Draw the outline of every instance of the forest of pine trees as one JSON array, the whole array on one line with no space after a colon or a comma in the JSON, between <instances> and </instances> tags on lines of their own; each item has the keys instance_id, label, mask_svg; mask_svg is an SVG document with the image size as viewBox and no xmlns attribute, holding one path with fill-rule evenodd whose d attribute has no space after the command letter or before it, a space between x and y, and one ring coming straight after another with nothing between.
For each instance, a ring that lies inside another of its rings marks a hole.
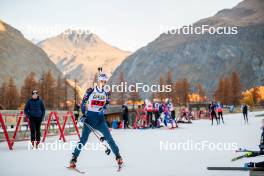
<instances>
[{"instance_id":1,"label":"forest of pine trees","mask_svg":"<svg viewBox=\"0 0 264 176\"><path fill-rule=\"evenodd\" d=\"M113 99L115 103L115 104L122 105L128 100L128 93L126 92L113 92L112 95ZM118 84L121 84L123 82L124 84L125 80L124 78L124 74L122 71L119 76L119 80Z\"/></svg>"},{"instance_id":2,"label":"forest of pine trees","mask_svg":"<svg viewBox=\"0 0 264 176\"><path fill-rule=\"evenodd\" d=\"M169 71L165 76L161 74L159 78L158 83L160 86L165 85L171 85L173 91L169 92L164 92L152 93L151 99L157 99L162 101L168 98L172 100L175 105L181 105L186 106L190 102L195 102L216 101L226 105L238 105L246 101L249 102L253 102L257 103L261 102L258 93L257 88L252 89L250 92L250 100L246 99L244 94L242 91L242 85L238 73L234 72L230 75L219 79L218 85L215 90L213 97L209 97L204 87L200 84L192 85L186 78L175 80L173 78L172 71ZM141 100L140 93L129 93L123 92L121 93L114 93L115 104L122 104L127 101L133 101L137 100ZM121 72L119 76L119 83L125 82L124 72Z\"/></svg>"},{"instance_id":3,"label":"forest of pine trees","mask_svg":"<svg viewBox=\"0 0 264 176\"><path fill-rule=\"evenodd\" d=\"M186 78L175 80L174 81L172 71L169 71L165 76L161 74L158 83L160 86L165 85L171 85L172 91L170 92L164 92L152 93L151 99L164 100L168 98L172 100L175 105L181 105L185 106L190 102L202 102L212 100L212 99L227 105L231 104L238 105L242 103L246 103L252 105L259 104L264 101L262 96L263 92L262 88L256 87L242 93L242 87L239 76L235 71L229 76L220 78L213 97L207 97L207 93L201 84L192 85ZM23 84L19 90L16 85L15 80L11 78L0 85L0 108L5 109L22 109L27 101L31 96L31 92L34 88L38 90L40 96L44 101L47 109L53 109L64 110L73 107L75 102L79 102L80 98L79 92L77 91L76 87L70 85L66 77L62 78L60 77L54 78L50 70L49 72L43 73L41 78L38 81L34 72L31 72L25 79ZM113 104L123 104L127 101L134 103L142 100L139 92L121 92L117 93L112 93ZM123 71L121 72L119 78L119 83L126 82ZM77 79L73 82L77 85ZM96 75L94 80L96 83ZM68 94L71 92L72 96Z\"/></svg>"},{"instance_id":4,"label":"forest of pine trees","mask_svg":"<svg viewBox=\"0 0 264 176\"><path fill-rule=\"evenodd\" d=\"M214 94L215 98L215 100L220 102L224 104L226 104L239 105L240 103L242 92L242 84L241 86L239 75L235 72L233 72L230 77L225 77L220 79L218 83L218 86Z\"/></svg>"},{"instance_id":5,"label":"forest of pine trees","mask_svg":"<svg viewBox=\"0 0 264 176\"><path fill-rule=\"evenodd\" d=\"M13 78L10 78L7 82L3 82L0 88L0 107L3 109L22 109L24 106L27 100L31 97L31 93L34 89L38 90L40 96L44 101L45 105L47 109L55 109L64 110L69 108L69 104L74 105L74 99L68 95L70 88L74 94L78 97L75 101L79 100L79 96L76 87L71 87L66 78L59 77L55 79L50 71L42 74L41 80L37 80L34 72L31 72L25 79L23 84L19 90L16 85Z\"/></svg>"},{"instance_id":6,"label":"forest of pine trees","mask_svg":"<svg viewBox=\"0 0 264 176\"><path fill-rule=\"evenodd\" d=\"M185 78L174 81L172 74L172 71L169 71L165 78L161 73L159 80L159 85L171 85L172 91L170 92L164 92L154 93L152 97L163 101L168 98L172 100L173 104L178 105L188 105L186 104L190 102L191 89L191 85L187 79ZM200 91L204 90L203 89L201 85L200 86Z\"/></svg>"}]
</instances>

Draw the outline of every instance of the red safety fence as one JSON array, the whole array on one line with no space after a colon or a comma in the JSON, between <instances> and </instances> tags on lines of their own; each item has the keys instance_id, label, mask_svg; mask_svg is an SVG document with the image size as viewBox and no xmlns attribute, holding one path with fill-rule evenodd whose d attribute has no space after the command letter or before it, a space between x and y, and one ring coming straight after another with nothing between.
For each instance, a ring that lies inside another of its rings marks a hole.
<instances>
[{"instance_id":1,"label":"red safety fence","mask_svg":"<svg viewBox=\"0 0 264 176\"><path fill-rule=\"evenodd\" d=\"M12 145L9 138L9 135L8 135L6 127L1 113L0 114L0 120L1 126L3 130L3 132L5 136L6 140L8 144L9 149L12 150Z\"/></svg>"},{"instance_id":2,"label":"red safety fence","mask_svg":"<svg viewBox=\"0 0 264 176\"><path fill-rule=\"evenodd\" d=\"M23 119L24 115L23 111L20 111L16 125L14 133L13 132L13 137L11 138L9 137L5 123L3 117L2 113L0 111L0 123L2 127L4 135L8 144L9 149L12 150L13 148L13 146L16 140L17 132L18 132L21 121ZM26 118L27 123L29 127L30 127L28 118ZM5 114L5 116L15 116L10 114L9 114Z\"/></svg>"},{"instance_id":3,"label":"red safety fence","mask_svg":"<svg viewBox=\"0 0 264 176\"><path fill-rule=\"evenodd\" d=\"M59 129L60 135L64 142L66 142L65 137L63 132L59 121L59 117L57 112L51 112L48 117L48 119L47 124L45 128L43 137L42 142L45 142L45 140L47 136L48 131L51 124L50 122L51 122L52 117L55 117L56 123Z\"/></svg>"},{"instance_id":4,"label":"red safety fence","mask_svg":"<svg viewBox=\"0 0 264 176\"><path fill-rule=\"evenodd\" d=\"M75 120L73 112L69 111L69 113L68 111L64 117L64 120L62 128L62 130L63 134L66 126L66 123L68 119L69 116L72 121L74 126L74 127L76 131L76 133L78 136L80 140L80 135L79 130L77 126L77 124ZM61 140L62 136L61 134L59 140Z\"/></svg>"},{"instance_id":5,"label":"red safety fence","mask_svg":"<svg viewBox=\"0 0 264 176\"><path fill-rule=\"evenodd\" d=\"M25 116L23 111L20 111L19 114L2 114L0 111L0 127L2 127L3 131L4 137L8 145L8 147L11 151L13 148L14 144L16 141L17 134L19 130L19 125L20 127L21 123L22 120ZM61 126L59 117L58 112L54 111L51 111L48 116L47 122L45 126L44 133L42 140L42 142L45 142L46 137L48 136L49 128L51 124L51 121L54 117L55 119L57 127L58 126L59 133L59 137L60 141L62 139L65 143L66 141L64 132L66 125L66 123L69 116L74 126L75 131L79 138L80 138L80 135L78 127L74 117L74 115L72 111L67 112L65 116L61 116L64 118L63 121L63 125ZM12 138L10 138L8 133L7 126L5 123L4 117L2 116L11 116L18 117L15 127L15 129ZM27 123L27 125L30 129L29 121L29 118L25 118Z\"/></svg>"},{"instance_id":6,"label":"red safety fence","mask_svg":"<svg viewBox=\"0 0 264 176\"><path fill-rule=\"evenodd\" d=\"M55 120L59 130L60 134L59 140L61 140L62 139L65 143L66 141L64 132L66 124L68 117L70 117L73 123L74 127L74 128L76 131L76 133L80 139L80 134L78 129L77 124L75 120L73 112L69 111L67 112L65 116L63 116L64 120L63 119L63 124L61 127L60 123L59 116L57 112L54 111L50 113L48 119L47 124L45 128L43 137L42 142L45 142L45 140L47 136L49 127L50 127L51 123L50 123L53 117L55 117Z\"/></svg>"}]
</instances>

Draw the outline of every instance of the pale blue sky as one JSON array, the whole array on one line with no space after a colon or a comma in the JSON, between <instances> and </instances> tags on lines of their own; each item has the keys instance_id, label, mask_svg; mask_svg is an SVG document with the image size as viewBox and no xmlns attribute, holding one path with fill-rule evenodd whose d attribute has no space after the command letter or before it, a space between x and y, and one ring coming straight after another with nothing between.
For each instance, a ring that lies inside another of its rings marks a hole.
<instances>
[{"instance_id":1,"label":"pale blue sky","mask_svg":"<svg viewBox=\"0 0 264 176\"><path fill-rule=\"evenodd\" d=\"M191 24L202 18L214 15L218 11L224 8L231 8L242 0L41 0L0 0L0 18L9 24L20 30L27 38L41 40L54 35L66 29L72 27L76 28L80 27L89 29L100 36L105 41L115 46L125 50L135 51L155 39L161 33L165 31L166 27L172 28L173 27L177 28L182 26ZM52 33L37 31L37 29L46 29L49 27L56 30ZM34 29L32 33L32 28Z\"/></svg>"}]
</instances>

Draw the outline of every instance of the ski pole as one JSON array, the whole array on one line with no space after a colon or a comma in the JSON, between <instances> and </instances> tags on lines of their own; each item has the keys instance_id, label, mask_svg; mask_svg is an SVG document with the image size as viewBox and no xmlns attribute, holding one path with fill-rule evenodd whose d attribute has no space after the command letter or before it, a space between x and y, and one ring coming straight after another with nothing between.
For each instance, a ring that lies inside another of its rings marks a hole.
<instances>
[{"instance_id":1,"label":"ski pole","mask_svg":"<svg viewBox=\"0 0 264 176\"><path fill-rule=\"evenodd\" d=\"M103 141L106 139L98 133L95 129L85 122L83 122L94 134L97 138L104 146L106 148L105 152L108 156L109 155L111 151L108 147Z\"/></svg>"},{"instance_id":2,"label":"ski pole","mask_svg":"<svg viewBox=\"0 0 264 176\"><path fill-rule=\"evenodd\" d=\"M102 137L101 136L93 127L92 127L88 124L84 122L87 127L91 130L100 141L104 141L100 138L104 138Z\"/></svg>"},{"instance_id":3,"label":"ski pole","mask_svg":"<svg viewBox=\"0 0 264 176\"><path fill-rule=\"evenodd\" d=\"M99 134L93 127L88 124L84 122L84 123L94 134L101 142L105 140L102 140L105 138Z\"/></svg>"}]
</instances>

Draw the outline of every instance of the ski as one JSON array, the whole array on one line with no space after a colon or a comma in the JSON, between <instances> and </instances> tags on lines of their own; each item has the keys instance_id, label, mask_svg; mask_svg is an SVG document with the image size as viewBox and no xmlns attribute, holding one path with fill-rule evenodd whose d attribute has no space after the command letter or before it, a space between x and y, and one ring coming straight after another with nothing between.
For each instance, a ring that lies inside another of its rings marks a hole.
<instances>
[{"instance_id":1,"label":"ski","mask_svg":"<svg viewBox=\"0 0 264 176\"><path fill-rule=\"evenodd\" d=\"M258 151L254 151L246 149L239 148L239 149L234 152L238 152L236 153L240 152L242 153L245 152L256 152Z\"/></svg>"},{"instance_id":2,"label":"ski","mask_svg":"<svg viewBox=\"0 0 264 176\"><path fill-rule=\"evenodd\" d=\"M65 167L70 170L75 171L81 174L85 174L85 172L84 171L80 171L79 169L71 167L67 166L69 167Z\"/></svg>"},{"instance_id":3,"label":"ski","mask_svg":"<svg viewBox=\"0 0 264 176\"><path fill-rule=\"evenodd\" d=\"M229 171L227 170L234 171L264 171L264 168L256 168L242 167L207 167L207 170L223 170L221 171L225 170Z\"/></svg>"},{"instance_id":4,"label":"ski","mask_svg":"<svg viewBox=\"0 0 264 176\"><path fill-rule=\"evenodd\" d=\"M241 151L246 153L242 155L234 158L230 160L232 161L236 161L240 159L245 158L254 157L259 155L259 152L257 151Z\"/></svg>"}]
</instances>

